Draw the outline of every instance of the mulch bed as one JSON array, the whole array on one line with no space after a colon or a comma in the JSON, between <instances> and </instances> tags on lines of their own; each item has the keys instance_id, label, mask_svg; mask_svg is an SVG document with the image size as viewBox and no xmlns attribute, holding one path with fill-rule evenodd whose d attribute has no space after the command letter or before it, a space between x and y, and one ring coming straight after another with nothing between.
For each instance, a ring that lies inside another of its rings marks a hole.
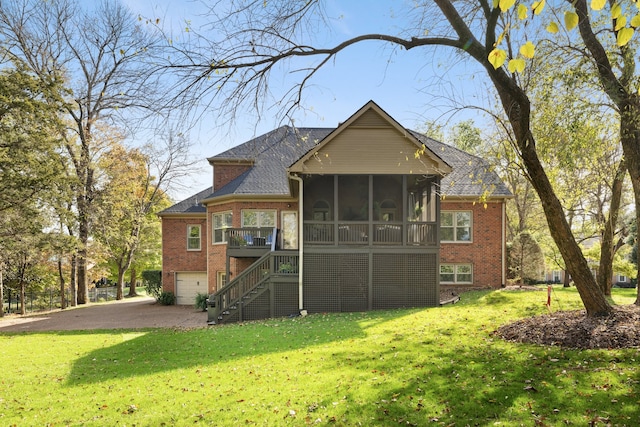
<instances>
[{"instance_id":1,"label":"mulch bed","mask_svg":"<svg viewBox=\"0 0 640 427\"><path fill-rule=\"evenodd\" d=\"M581 349L603 349L640 348L640 307L632 304L627 306L614 306L614 311L610 316L602 317L587 317L584 310L557 312L545 315L522 319L503 326L493 333L507 341L545 345L555 345L568 348Z\"/></svg>"}]
</instances>

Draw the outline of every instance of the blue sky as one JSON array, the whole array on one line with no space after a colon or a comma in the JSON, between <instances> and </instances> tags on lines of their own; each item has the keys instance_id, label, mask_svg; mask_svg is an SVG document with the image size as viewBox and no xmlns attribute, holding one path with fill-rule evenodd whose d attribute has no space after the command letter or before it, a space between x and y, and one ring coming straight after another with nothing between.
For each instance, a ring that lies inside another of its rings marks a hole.
<instances>
[{"instance_id":1,"label":"blue sky","mask_svg":"<svg viewBox=\"0 0 640 427\"><path fill-rule=\"evenodd\" d=\"M487 104L487 90L483 72L479 67L468 61L462 61L453 49L437 48L421 48L411 51L397 50L389 45L373 42L365 42L348 49L317 73L304 93L304 106L314 112L300 112L295 118L297 126L332 127L345 120L369 100L373 100L405 127L420 129L429 120L446 126L471 117L480 125L482 118L473 110L451 116L451 107L456 103L475 105ZM204 113L201 122L196 125L191 135L194 146L194 156L204 159L198 165L202 168L189 177L189 190L173 192L178 201L210 185L211 171L205 159L277 127L283 119L269 110L259 123L253 114L247 113L231 128L217 124L212 114ZM332 45L359 34L374 33L398 34L407 21L405 17L412 1L373 1L353 0L347 1L327 0L326 11L332 18L332 31L321 36L326 40L325 46ZM199 15L203 10L200 3L187 0L124 0L125 4L135 13L145 17L158 18L174 28L183 28L184 20L189 20L193 28L197 29L202 19ZM285 82L294 76L284 73L276 77ZM273 89L277 91L278 84L274 82Z\"/></svg>"}]
</instances>

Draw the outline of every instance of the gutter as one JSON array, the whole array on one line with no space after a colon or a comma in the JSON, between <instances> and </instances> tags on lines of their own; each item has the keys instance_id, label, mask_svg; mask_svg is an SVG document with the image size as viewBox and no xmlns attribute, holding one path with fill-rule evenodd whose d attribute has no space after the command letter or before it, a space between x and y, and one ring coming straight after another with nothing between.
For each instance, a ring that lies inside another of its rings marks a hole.
<instances>
[{"instance_id":1,"label":"gutter","mask_svg":"<svg viewBox=\"0 0 640 427\"><path fill-rule=\"evenodd\" d=\"M299 297L299 310L302 312L304 308L303 305L303 253L304 255L303 246L303 207L303 184L302 179L298 176L290 173L290 178L298 182L299 186L298 203L298 242L299 250L298 275Z\"/></svg>"}]
</instances>

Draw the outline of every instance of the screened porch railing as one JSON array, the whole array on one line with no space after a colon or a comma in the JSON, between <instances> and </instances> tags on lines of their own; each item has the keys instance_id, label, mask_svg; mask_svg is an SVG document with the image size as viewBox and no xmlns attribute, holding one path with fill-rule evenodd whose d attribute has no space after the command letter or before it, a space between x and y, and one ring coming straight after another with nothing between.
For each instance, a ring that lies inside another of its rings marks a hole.
<instances>
[{"instance_id":1,"label":"screened porch railing","mask_svg":"<svg viewBox=\"0 0 640 427\"><path fill-rule=\"evenodd\" d=\"M396 222L342 222L335 223L331 222L305 221L303 225L304 243L314 245L349 245L420 246L437 246L437 222L410 222L406 223Z\"/></svg>"}]
</instances>

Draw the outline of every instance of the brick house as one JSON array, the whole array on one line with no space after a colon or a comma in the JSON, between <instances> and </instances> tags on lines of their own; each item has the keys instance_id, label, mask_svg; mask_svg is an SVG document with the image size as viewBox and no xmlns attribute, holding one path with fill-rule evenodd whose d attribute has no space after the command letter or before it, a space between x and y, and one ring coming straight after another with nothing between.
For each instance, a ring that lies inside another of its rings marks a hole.
<instances>
[{"instance_id":1,"label":"brick house","mask_svg":"<svg viewBox=\"0 0 640 427\"><path fill-rule=\"evenodd\" d=\"M293 128L286 125L208 159L213 169L213 186L161 212L163 241L163 290L175 292L178 304L192 304L197 293L210 294L209 322L217 323L291 315L299 312L360 311L389 308L438 306L442 289L500 287L506 281L505 236L505 203L511 194L484 160L404 128L371 100L337 128Z\"/></svg>"}]
</instances>

